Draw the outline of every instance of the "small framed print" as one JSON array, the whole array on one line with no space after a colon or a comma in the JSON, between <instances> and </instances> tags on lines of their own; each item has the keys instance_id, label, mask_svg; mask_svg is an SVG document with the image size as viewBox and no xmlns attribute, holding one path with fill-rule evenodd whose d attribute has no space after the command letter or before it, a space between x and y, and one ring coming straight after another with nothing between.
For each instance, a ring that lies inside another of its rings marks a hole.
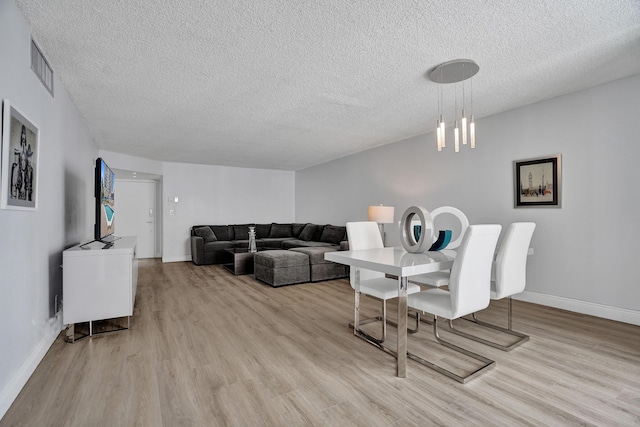
<instances>
[{"instance_id":1,"label":"small framed print","mask_svg":"<svg viewBox=\"0 0 640 427\"><path fill-rule=\"evenodd\" d=\"M2 111L2 141L1 190L0 207L4 209L33 210L37 209L38 189L38 173L40 144L38 128L10 104L9 100L4 100Z\"/></svg>"},{"instance_id":2,"label":"small framed print","mask_svg":"<svg viewBox=\"0 0 640 427\"><path fill-rule=\"evenodd\" d=\"M561 154L551 156L522 160L514 161L514 193L515 197L514 208L533 207L561 207Z\"/></svg>"}]
</instances>

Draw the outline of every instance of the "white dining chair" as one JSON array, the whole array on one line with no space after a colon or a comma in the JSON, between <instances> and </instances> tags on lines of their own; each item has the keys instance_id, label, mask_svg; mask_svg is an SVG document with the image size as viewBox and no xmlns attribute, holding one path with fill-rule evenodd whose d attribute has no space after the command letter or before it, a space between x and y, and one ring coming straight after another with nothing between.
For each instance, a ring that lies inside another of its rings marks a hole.
<instances>
[{"instance_id":1,"label":"white dining chair","mask_svg":"<svg viewBox=\"0 0 640 427\"><path fill-rule=\"evenodd\" d=\"M469 227L463 239L457 255L452 265L448 291L439 288L431 289L408 295L407 300L408 307L417 312L417 326L420 322L420 314L429 313L433 315L433 332L437 341L444 346L464 354L481 362L482 366L465 375L460 375L426 360L408 351L407 356L459 382L464 383L490 368L496 363L492 360L446 341L440 337L438 329L438 317L451 320L485 309L490 303L490 282L493 257L500 232L502 226L495 224L488 225L473 225Z\"/></svg>"},{"instance_id":2,"label":"white dining chair","mask_svg":"<svg viewBox=\"0 0 640 427\"><path fill-rule=\"evenodd\" d=\"M457 236L447 245L446 249L456 249L460 245L466 231L469 226L469 221L465 214L460 210L451 206L443 206L433 210L431 213L434 223L439 215L447 214L455 216L460 223L460 230ZM450 270L444 270L435 272L411 276L409 280L413 283L434 287L440 287L448 285L450 274Z\"/></svg>"},{"instance_id":3,"label":"white dining chair","mask_svg":"<svg viewBox=\"0 0 640 427\"><path fill-rule=\"evenodd\" d=\"M357 332L363 335L372 341L381 344L386 339L387 329L387 323L394 324L387 320L387 308L386 301L393 298L397 298L399 286L397 280L385 277L384 273L374 271L362 268L352 268L350 270L350 283L355 292L354 309L354 323L349 325L355 328ZM346 227L350 251L384 248L377 222L363 221L361 222L347 222ZM360 298L362 294L382 301L382 315L370 319L360 320L359 314L360 310ZM382 338L376 338L359 329L359 326L379 320L382 324ZM418 292L422 289L414 284L408 284L407 294Z\"/></svg>"},{"instance_id":4,"label":"white dining chair","mask_svg":"<svg viewBox=\"0 0 640 427\"><path fill-rule=\"evenodd\" d=\"M472 321L481 326L502 332L517 338L513 343L506 345L485 339L456 329L450 324L453 332L459 335L504 351L508 351L529 340L529 336L512 330L512 296L525 290L526 282L526 267L529 247L536 224L532 222L520 222L511 224L506 231L497 254L495 262L493 266L490 299L495 300L506 298L508 302L507 313L507 328L481 321L477 319L477 313L472 313L472 319L464 319Z\"/></svg>"}]
</instances>

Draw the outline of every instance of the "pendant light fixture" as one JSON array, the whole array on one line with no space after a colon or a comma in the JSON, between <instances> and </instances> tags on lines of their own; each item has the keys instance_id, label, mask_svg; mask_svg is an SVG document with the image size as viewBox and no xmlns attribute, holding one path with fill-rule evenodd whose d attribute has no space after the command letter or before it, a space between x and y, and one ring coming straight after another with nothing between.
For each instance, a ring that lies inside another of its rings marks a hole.
<instances>
[{"instance_id":1,"label":"pendant light fixture","mask_svg":"<svg viewBox=\"0 0 640 427\"><path fill-rule=\"evenodd\" d=\"M472 77L479 71L479 67L474 61L466 59L458 59L443 63L433 68L429 73L429 77L432 81L440 84L438 100L438 118L436 132L436 139L438 152L445 148L446 138L446 126L444 118L443 85L455 83L454 94L454 151L459 152L461 139L462 145L467 145L468 141L471 148L475 148L475 125L473 113L473 96ZM468 120L466 113L466 80L470 80L470 108L471 114ZM462 82L462 108L460 116L458 116L457 101L457 83ZM460 118L460 128L458 125L458 117Z\"/></svg>"}]
</instances>

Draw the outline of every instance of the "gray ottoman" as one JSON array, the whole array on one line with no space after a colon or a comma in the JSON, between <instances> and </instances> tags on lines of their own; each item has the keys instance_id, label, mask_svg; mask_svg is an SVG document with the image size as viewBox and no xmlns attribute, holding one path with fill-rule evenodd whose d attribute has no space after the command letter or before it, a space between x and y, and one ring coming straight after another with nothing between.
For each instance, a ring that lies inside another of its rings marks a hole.
<instances>
[{"instance_id":1,"label":"gray ottoman","mask_svg":"<svg viewBox=\"0 0 640 427\"><path fill-rule=\"evenodd\" d=\"M254 270L255 278L274 287L310 281L310 275L309 258L307 254L285 250L269 250L256 253L254 256Z\"/></svg>"},{"instance_id":2,"label":"gray ottoman","mask_svg":"<svg viewBox=\"0 0 640 427\"><path fill-rule=\"evenodd\" d=\"M293 248L289 250L290 252L294 251L308 255L310 267L310 278L311 282L315 282L340 278L347 277L349 273L348 272L347 266L324 260L324 254L327 252L337 251L338 247L303 247Z\"/></svg>"}]
</instances>

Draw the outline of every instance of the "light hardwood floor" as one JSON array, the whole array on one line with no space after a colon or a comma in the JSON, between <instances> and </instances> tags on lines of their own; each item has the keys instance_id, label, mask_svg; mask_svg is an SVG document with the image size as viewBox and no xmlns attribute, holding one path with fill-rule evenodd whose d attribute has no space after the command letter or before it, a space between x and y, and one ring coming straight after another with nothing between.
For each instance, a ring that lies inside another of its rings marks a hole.
<instances>
[{"instance_id":1,"label":"light hardwood floor","mask_svg":"<svg viewBox=\"0 0 640 427\"><path fill-rule=\"evenodd\" d=\"M219 266L196 266L189 262L163 264L156 260L140 261L138 296L130 330L82 340L72 344L64 342L61 334L0 423L4 426L312 426L544 425L640 425L640 327L514 301L514 328L531 336L530 341L508 353L444 333L444 337L494 359L497 367L463 386L409 359L406 379L395 377L395 359L354 336L347 325L353 316L353 293L346 279L272 289L248 276L234 276ZM428 325L422 325L420 333L409 336L409 350L440 363L463 368L470 362L458 363L459 355L436 345ZM486 320L497 320L505 314L506 302L494 302L480 317ZM380 303L363 297L364 315L374 315ZM390 328L389 345L395 344L394 329ZM378 333L377 325L368 325L372 333ZM390 318L396 307L389 306Z\"/></svg>"}]
</instances>

